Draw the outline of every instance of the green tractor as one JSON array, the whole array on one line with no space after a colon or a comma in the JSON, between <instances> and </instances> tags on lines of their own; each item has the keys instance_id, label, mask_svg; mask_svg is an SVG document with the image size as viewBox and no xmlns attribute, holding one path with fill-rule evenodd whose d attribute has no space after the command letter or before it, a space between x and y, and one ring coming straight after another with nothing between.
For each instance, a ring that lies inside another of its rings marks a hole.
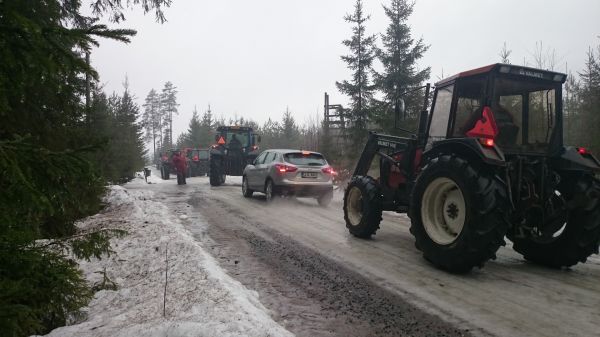
<instances>
[{"instance_id":1,"label":"green tractor","mask_svg":"<svg viewBox=\"0 0 600 337\"><path fill-rule=\"evenodd\" d=\"M587 257L597 252L600 241L600 182L597 177L600 167L599 161L585 148L563 145L563 119L562 88L567 76L560 73L504 64L495 64L458 74L436 84L429 110L430 85L425 86L424 105L419 115L417 131L408 137L401 137L371 133L344 196L344 217L348 231L356 237L369 238L378 230L383 211L407 212L411 222L410 231L416 240L415 245L425 258L439 268L452 272L466 272L494 258L499 247L505 244L505 236L513 242L513 249L530 261L550 267L568 267L586 261ZM398 100L395 119L405 109L403 100Z\"/></svg>"},{"instance_id":2,"label":"green tractor","mask_svg":"<svg viewBox=\"0 0 600 337\"><path fill-rule=\"evenodd\" d=\"M241 176L246 165L252 163L258 155L260 139L260 136L255 134L251 127L231 126L222 126L217 128L217 133L215 137L216 143L211 147L209 165L209 179L211 186L221 186L225 181L226 175L235 176Z\"/></svg>"}]
</instances>

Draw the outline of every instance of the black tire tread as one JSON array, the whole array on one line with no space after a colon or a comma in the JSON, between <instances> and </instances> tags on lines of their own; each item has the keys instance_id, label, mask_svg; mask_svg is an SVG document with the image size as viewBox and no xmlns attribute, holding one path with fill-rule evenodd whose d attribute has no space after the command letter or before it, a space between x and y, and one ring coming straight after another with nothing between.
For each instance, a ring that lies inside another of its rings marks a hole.
<instances>
[{"instance_id":1,"label":"black tire tread","mask_svg":"<svg viewBox=\"0 0 600 337\"><path fill-rule=\"evenodd\" d=\"M348 184L344 194L344 205L343 207L346 226L351 234L356 237L368 239L369 238L376 233L382 220L382 200L380 188L372 177L368 176L353 176ZM363 217L359 225L355 226L352 225L348 217L347 202L348 195L351 188L357 186L363 194L364 205L363 203Z\"/></svg>"},{"instance_id":2,"label":"black tire tread","mask_svg":"<svg viewBox=\"0 0 600 337\"><path fill-rule=\"evenodd\" d=\"M248 187L247 186L245 193L243 189L242 188L243 196L246 198L251 198L253 195L254 191ZM245 180L246 182L247 177L245 176L243 176L243 184ZM246 183L247 185L247 182Z\"/></svg>"},{"instance_id":3,"label":"black tire tread","mask_svg":"<svg viewBox=\"0 0 600 337\"><path fill-rule=\"evenodd\" d=\"M443 155L431 160L423 169L416 183L412 193L409 214L411 221L410 231L416 239L415 244L416 248L422 251L424 258L431 262L439 268L456 273L466 273L474 267L482 268L485 262L496 257L496 253L500 246L506 245L504 239L509 227L507 214L509 203L505 187L492 175L478 172L478 170L466 160L455 155ZM463 178L466 189L462 191L469 211L468 220L462 232L454 242L446 246L439 245L431 240L423 226L421 219L421 198L429 182L438 177L442 176L439 171L444 172L453 172Z\"/></svg>"},{"instance_id":4,"label":"black tire tread","mask_svg":"<svg viewBox=\"0 0 600 337\"><path fill-rule=\"evenodd\" d=\"M564 184L572 188L570 192L579 202L571 211L573 215L567 222L567 226L557 241L545 245L534 242L529 238L513 239L513 249L523 255L525 259L538 264L553 268L570 267L580 262L584 263L590 255L597 254L600 243L600 181L590 175L586 175L574 181L569 181Z\"/></svg>"},{"instance_id":5,"label":"black tire tread","mask_svg":"<svg viewBox=\"0 0 600 337\"><path fill-rule=\"evenodd\" d=\"M210 172L209 181L211 186L219 186L222 184L220 160L215 158L211 158L210 163L210 167L209 174Z\"/></svg>"}]
</instances>

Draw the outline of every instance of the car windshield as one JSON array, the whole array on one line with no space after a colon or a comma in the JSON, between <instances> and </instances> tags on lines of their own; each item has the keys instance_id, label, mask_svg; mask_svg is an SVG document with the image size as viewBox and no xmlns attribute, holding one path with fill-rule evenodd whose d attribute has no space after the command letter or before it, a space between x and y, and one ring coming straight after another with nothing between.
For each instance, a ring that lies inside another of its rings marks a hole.
<instances>
[{"instance_id":1,"label":"car windshield","mask_svg":"<svg viewBox=\"0 0 600 337\"><path fill-rule=\"evenodd\" d=\"M315 153L308 153L297 152L293 153L288 153L283 156L286 162L296 165L321 166L328 164L325 159L321 154Z\"/></svg>"},{"instance_id":2,"label":"car windshield","mask_svg":"<svg viewBox=\"0 0 600 337\"><path fill-rule=\"evenodd\" d=\"M516 80L509 78L497 78L495 85L495 93L491 106L499 131L497 141L499 145L508 148L516 148L526 151L546 151L555 127L557 99L557 84L549 82Z\"/></svg>"}]
</instances>

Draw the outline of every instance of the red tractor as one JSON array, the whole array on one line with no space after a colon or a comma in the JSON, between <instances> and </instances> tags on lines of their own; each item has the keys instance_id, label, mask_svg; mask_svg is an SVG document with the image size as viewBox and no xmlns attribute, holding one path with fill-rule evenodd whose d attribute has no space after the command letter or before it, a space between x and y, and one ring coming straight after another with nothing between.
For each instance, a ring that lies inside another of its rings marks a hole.
<instances>
[{"instance_id":1,"label":"red tractor","mask_svg":"<svg viewBox=\"0 0 600 337\"><path fill-rule=\"evenodd\" d=\"M586 261L587 257L597 252L600 241L600 182L595 176L600 170L600 162L584 148L565 146L563 140L562 86L566 79L565 74L505 64L496 64L457 74L436 84L429 110L430 85L425 86L425 102L420 115L416 135L401 137L371 133L344 196L344 218L350 233L361 238L368 238L378 230L383 210L409 214L411 222L410 231L416 239L416 246L427 260L442 269L452 272L466 272L494 257L507 236L513 243L513 248L530 261L552 267L568 267ZM405 104L399 100L396 118Z\"/></svg>"}]
</instances>

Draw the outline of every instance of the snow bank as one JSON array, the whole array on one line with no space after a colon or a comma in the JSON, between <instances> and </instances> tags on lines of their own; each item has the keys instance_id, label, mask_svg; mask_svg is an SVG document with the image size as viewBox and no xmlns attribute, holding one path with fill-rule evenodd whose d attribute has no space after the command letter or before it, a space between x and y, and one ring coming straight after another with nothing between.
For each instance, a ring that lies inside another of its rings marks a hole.
<instances>
[{"instance_id":1,"label":"snow bank","mask_svg":"<svg viewBox=\"0 0 600 337\"><path fill-rule=\"evenodd\" d=\"M84 311L83 319L70 326L56 329L47 336L214 336L292 336L289 332L272 320L264 306L259 302L257 293L247 289L240 283L227 275L210 255L206 253L162 203L152 200L153 192L144 190L128 190L118 185L110 188L106 201L110 204L103 212L87 219L78 224L82 228L88 229L107 228L119 228L127 230L129 234L125 237L112 240L114 254L101 260L81 261L81 267L90 283L101 283L106 269L106 276L117 284L118 290L100 290ZM167 262L168 266L165 317L163 317L163 300Z\"/></svg>"}]
</instances>

